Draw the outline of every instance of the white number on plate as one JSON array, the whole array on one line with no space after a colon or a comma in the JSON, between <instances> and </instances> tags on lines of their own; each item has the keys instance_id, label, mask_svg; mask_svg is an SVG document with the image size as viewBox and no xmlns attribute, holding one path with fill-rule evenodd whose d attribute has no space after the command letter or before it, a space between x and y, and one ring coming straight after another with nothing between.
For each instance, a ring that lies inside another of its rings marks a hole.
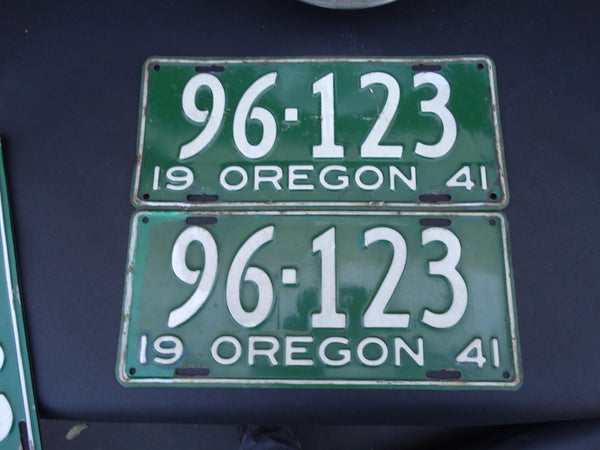
<instances>
[{"instance_id":1,"label":"white number on plate","mask_svg":"<svg viewBox=\"0 0 600 450\"><path fill-rule=\"evenodd\" d=\"M365 88L373 84L381 84L385 86L388 92L387 99L383 108L375 124L366 138L361 147L361 158L402 158L403 145L383 145L379 143L391 124L397 111L400 99L400 88L396 79L387 73L379 72L371 72L361 76L361 88Z\"/></svg>"},{"instance_id":2,"label":"white number on plate","mask_svg":"<svg viewBox=\"0 0 600 450\"><path fill-rule=\"evenodd\" d=\"M256 327L266 319L270 312L273 302L273 285L268 275L261 269L252 266L247 268L244 281L251 281L257 286L258 292L258 301L254 310L249 312L244 309L240 295L240 290L243 272L245 267L252 256L260 247L273 240L274 230L274 226L268 226L258 231L248 238L238 251L234 258L227 277L226 294L227 305L230 313L235 320L241 325L248 328Z\"/></svg>"},{"instance_id":3,"label":"white number on plate","mask_svg":"<svg viewBox=\"0 0 600 450\"><path fill-rule=\"evenodd\" d=\"M438 158L446 155L455 143L457 132L456 122L452 114L446 106L450 96L450 86L445 78L441 74L430 72L424 72L415 75L414 80L415 89L425 84L431 84L435 86L437 90L437 94L433 99L421 101L421 111L426 112L430 112L435 114L442 120L443 133L439 142L435 144L429 145L418 142L415 149L415 153L426 158Z\"/></svg>"},{"instance_id":4,"label":"white number on plate","mask_svg":"<svg viewBox=\"0 0 600 450\"><path fill-rule=\"evenodd\" d=\"M270 72L255 80L243 94L235 110L233 121L233 138L236 146L240 153L251 160L265 157L273 148L277 134L277 122L272 112L262 107L256 106L252 107L255 101L269 89L275 87L278 76L277 72ZM182 96L182 105L185 115L192 121L199 124L206 124L201 132L191 141L181 146L179 159L183 160L195 156L207 147L216 135L222 125L226 103L226 96L223 86L216 76L209 74L197 74L188 81L184 88ZM382 72L370 72L360 76L360 88L364 90L373 85L383 85L387 91L387 97L374 125L366 137L360 148L361 158L402 158L403 146L399 144L384 144L380 143L394 120L400 103L401 90L397 80L392 75ZM441 74L432 72L422 72L414 75L414 87L418 88L424 85L433 85L438 91L432 99L420 101L420 111L434 114L441 120L442 132L440 140L434 144L416 143L415 153L425 158L440 158L448 153L456 141L457 131L456 121L447 106L450 96L450 84ZM344 158L344 146L335 142L335 112L334 73L330 72L314 82L312 86L312 94L320 96L320 113L321 142L312 146L312 158ZM213 106L211 111L199 109L196 103L196 97L201 88L207 88L212 92ZM247 119L259 121L262 126L262 139L254 144L247 139Z\"/></svg>"},{"instance_id":5,"label":"white number on plate","mask_svg":"<svg viewBox=\"0 0 600 450\"><path fill-rule=\"evenodd\" d=\"M390 228L384 227L369 229L365 233L364 242L367 247L375 242L382 241L388 242L392 245L393 253L391 264L385 277L364 315L363 323L366 328L383 327L406 328L409 324L409 314L403 313L385 313L384 310L391 298L401 277L405 267L407 256L407 251L406 242L400 233Z\"/></svg>"},{"instance_id":6,"label":"white number on plate","mask_svg":"<svg viewBox=\"0 0 600 450\"><path fill-rule=\"evenodd\" d=\"M235 143L241 153L245 156L251 159L256 159L265 156L272 148L275 142L277 125L274 117L267 109L256 106L250 109L257 98L266 90L274 86L276 82L277 76L277 72L271 72L257 79L246 91L243 95L235 111L233 125L233 135ZM263 130L263 135L261 141L256 144L251 144L248 140L246 133L246 124L248 113L250 119L257 120L262 124Z\"/></svg>"},{"instance_id":7,"label":"white number on plate","mask_svg":"<svg viewBox=\"0 0 600 450\"><path fill-rule=\"evenodd\" d=\"M253 328L264 322L272 311L274 300L273 281L262 268L247 265L257 251L275 239L275 227L270 225L255 232L244 242L236 253L229 269L226 284L226 304L233 319L244 328ZM172 254L172 268L175 275L186 284L197 285L194 294L183 304L169 313L168 326L172 328L183 324L199 311L208 298L215 282L218 263L217 245L209 231L196 225L185 229L176 239ZM397 231L388 227L376 227L364 231L364 244L366 248L378 242L391 243L392 259L384 279L378 287L363 316L363 325L367 328L408 328L410 320L410 314L385 311L403 274L407 259L407 246L404 237ZM467 308L468 296L466 283L457 269L461 255L461 245L457 236L446 228L434 227L422 230L422 246L438 241L447 248L446 255L441 260L429 262L428 270L430 275L439 275L445 278L450 285L451 299L449 306L444 312L434 312L424 307L422 322L434 328L450 328L461 320ZM346 314L337 310L336 229L331 227L312 240L312 252L321 254L321 267L320 310L312 314L311 323L314 328L345 328L347 324ZM203 271L190 269L186 263L186 252L192 242L199 242L204 250L205 259ZM252 282L256 286L258 300L253 310L249 311L244 308L241 296L242 281Z\"/></svg>"},{"instance_id":8,"label":"white number on plate","mask_svg":"<svg viewBox=\"0 0 600 450\"><path fill-rule=\"evenodd\" d=\"M345 328L346 324L346 318L345 314L337 312L336 307L337 294L336 289L335 243L335 228L331 228L313 240L313 252L321 252L321 299L322 311L312 314L312 326L316 328Z\"/></svg>"},{"instance_id":9,"label":"white number on plate","mask_svg":"<svg viewBox=\"0 0 600 450\"><path fill-rule=\"evenodd\" d=\"M423 316L423 322L435 328L448 328L454 326L463 316L467 306L467 288L464 280L456 268L461 256L461 249L460 242L456 236L450 231L444 228L437 227L425 229L422 233L422 244L426 245L432 242L437 241L441 242L446 246L448 251L446 256L442 260L429 262L429 272L433 275L440 275L446 278L450 283L453 297L451 305L447 311L439 314L425 309Z\"/></svg>"},{"instance_id":10,"label":"white number on plate","mask_svg":"<svg viewBox=\"0 0 600 450\"><path fill-rule=\"evenodd\" d=\"M207 122L202 132L191 141L181 147L179 157L181 159L186 159L196 155L204 149L211 141L218 131L223 118L225 107L225 91L219 79L213 75L204 73L196 75L190 79L184 88L182 98L182 104L183 110L187 117L194 122L201 124ZM210 115L208 111L199 109L196 104L196 97L199 90L204 87L208 87L212 93L213 105Z\"/></svg>"},{"instance_id":11,"label":"white number on plate","mask_svg":"<svg viewBox=\"0 0 600 450\"><path fill-rule=\"evenodd\" d=\"M196 289L192 295L184 304L170 312L167 325L171 328L178 326L190 319L202 306L207 299L212 289L217 274L218 258L217 246L211 234L204 228L196 226L192 226L183 231L177 239L174 245L172 253L171 262L173 273L182 281L188 284L193 285L197 283ZM203 246L205 257L205 262L201 277L200 270L192 270L186 264L186 256L187 250L192 242L198 242Z\"/></svg>"}]
</instances>

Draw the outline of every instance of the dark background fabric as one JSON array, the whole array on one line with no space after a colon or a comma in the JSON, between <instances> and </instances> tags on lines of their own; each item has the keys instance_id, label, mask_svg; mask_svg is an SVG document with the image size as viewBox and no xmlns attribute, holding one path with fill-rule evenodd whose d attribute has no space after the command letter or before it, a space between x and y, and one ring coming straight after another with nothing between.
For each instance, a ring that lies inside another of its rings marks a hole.
<instances>
[{"instance_id":1,"label":"dark background fabric","mask_svg":"<svg viewBox=\"0 0 600 450\"><path fill-rule=\"evenodd\" d=\"M3 1L0 16L0 130L6 162L40 415L49 418L100 420L296 423L462 425L508 423L600 417L600 359L597 355L600 309L598 290L599 236L599 59L600 49L599 8L594 1L509 1L403 0L367 11L329 11L292 0L168 1ZM487 54L497 65L499 100L511 201L505 212L509 220L524 376L523 388L515 392L481 391L254 389L208 389L122 388L114 375L122 304L129 221L133 209L128 198L135 160L141 66L148 56L403 56Z\"/></svg>"}]
</instances>

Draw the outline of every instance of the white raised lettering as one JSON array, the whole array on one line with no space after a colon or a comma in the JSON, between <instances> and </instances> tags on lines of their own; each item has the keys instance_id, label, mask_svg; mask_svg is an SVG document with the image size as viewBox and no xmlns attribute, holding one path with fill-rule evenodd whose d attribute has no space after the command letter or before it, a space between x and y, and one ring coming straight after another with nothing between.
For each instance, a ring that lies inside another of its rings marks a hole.
<instances>
[{"instance_id":1,"label":"white raised lettering","mask_svg":"<svg viewBox=\"0 0 600 450\"><path fill-rule=\"evenodd\" d=\"M156 339L153 346L155 351L164 357L155 356L154 362L158 364L167 365L175 363L180 359L183 353L183 343L178 337L170 335L164 335Z\"/></svg>"},{"instance_id":2,"label":"white raised lettering","mask_svg":"<svg viewBox=\"0 0 600 450\"><path fill-rule=\"evenodd\" d=\"M413 351L409 346L402 338L398 337L394 338L394 342L395 366L401 366L401 351L404 350L419 366L424 367L423 339L421 337L417 338L417 345L418 349L417 352Z\"/></svg>"},{"instance_id":3,"label":"white raised lettering","mask_svg":"<svg viewBox=\"0 0 600 450\"><path fill-rule=\"evenodd\" d=\"M279 342L275 337L269 336L250 336L248 346L248 365L255 365L255 356L266 356L272 366L278 365L275 355L279 348ZM266 348L257 348L257 344L267 344L270 346Z\"/></svg>"},{"instance_id":4,"label":"white raised lettering","mask_svg":"<svg viewBox=\"0 0 600 450\"><path fill-rule=\"evenodd\" d=\"M308 180L308 175L299 171L310 171L314 170L314 166L310 165L290 165L288 169L288 190L314 190L314 185L306 183L302 184L297 184L298 181L304 181Z\"/></svg>"},{"instance_id":5,"label":"white raised lettering","mask_svg":"<svg viewBox=\"0 0 600 450\"><path fill-rule=\"evenodd\" d=\"M240 343L235 337L229 336L221 336L214 341L211 347L211 355L215 361L222 365L231 365L237 362L241 356L242 352L242 348ZM223 343L227 343L233 346L233 352L232 356L228 357L222 357L219 353L219 348Z\"/></svg>"},{"instance_id":6,"label":"white raised lettering","mask_svg":"<svg viewBox=\"0 0 600 450\"><path fill-rule=\"evenodd\" d=\"M314 366L314 361L307 359L294 359L294 355L299 355L306 354L308 349L304 346L296 345L297 344L307 344L313 342L313 337L309 336L286 336L285 341L285 362L286 366Z\"/></svg>"},{"instance_id":7,"label":"white raised lettering","mask_svg":"<svg viewBox=\"0 0 600 450\"><path fill-rule=\"evenodd\" d=\"M341 172L345 174L348 168L340 165L330 165L332 166L327 166L321 170L319 177L320 184L326 189L331 190L342 190L348 188L349 184L349 179L347 175L339 175L335 176L336 184L332 184L328 182L326 178L329 173L334 172Z\"/></svg>"},{"instance_id":8,"label":"white raised lettering","mask_svg":"<svg viewBox=\"0 0 600 450\"><path fill-rule=\"evenodd\" d=\"M345 365L349 363L351 359L351 354L349 348L342 348L337 351L337 355L341 358L337 359L332 359L327 356L327 347L331 344L339 344L348 345L350 341L346 338L342 337L329 337L322 341L323 342L319 345L318 352L319 357L324 364L331 366L341 366Z\"/></svg>"},{"instance_id":9,"label":"white raised lettering","mask_svg":"<svg viewBox=\"0 0 600 450\"><path fill-rule=\"evenodd\" d=\"M264 182L267 183L271 183L276 190L281 190L282 188L280 182L283 175L283 172L281 168L277 166L255 166L254 171L254 190L257 191L260 189L260 184Z\"/></svg>"},{"instance_id":10,"label":"white raised lettering","mask_svg":"<svg viewBox=\"0 0 600 450\"><path fill-rule=\"evenodd\" d=\"M390 190L394 191L396 188L395 181L397 176L403 183L413 191L416 191L417 187L416 170L415 166L410 167L411 176L409 179L397 166L389 166L390 184Z\"/></svg>"},{"instance_id":11,"label":"white raised lettering","mask_svg":"<svg viewBox=\"0 0 600 450\"><path fill-rule=\"evenodd\" d=\"M388 351L387 347L385 343L382 339L374 337L368 337L361 340L357 348L357 355L361 363L367 366L373 367L382 365L386 360L388 356ZM379 357L375 359L368 359L364 353L365 349L367 345L374 345L379 347L381 353Z\"/></svg>"},{"instance_id":12,"label":"white raised lettering","mask_svg":"<svg viewBox=\"0 0 600 450\"><path fill-rule=\"evenodd\" d=\"M383 175L380 169L374 166L362 166L355 172L355 182L361 189L366 190L375 190L381 187L383 183ZM367 184L363 182L361 178L363 174L368 172L374 173L377 179L375 183L371 184Z\"/></svg>"},{"instance_id":13,"label":"white raised lettering","mask_svg":"<svg viewBox=\"0 0 600 450\"><path fill-rule=\"evenodd\" d=\"M220 175L219 179L221 186L227 190L232 191L237 191L243 189L247 184L248 180L248 176L246 172L242 167L236 166L229 166L222 171ZM239 174L240 180L237 184L231 184L228 180L228 175L234 173Z\"/></svg>"},{"instance_id":14,"label":"white raised lettering","mask_svg":"<svg viewBox=\"0 0 600 450\"><path fill-rule=\"evenodd\" d=\"M173 190L180 191L184 190L188 188L193 184L194 178L192 171L188 168L183 166L170 167L166 172L166 176L169 182L166 186L167 189Z\"/></svg>"}]
</instances>

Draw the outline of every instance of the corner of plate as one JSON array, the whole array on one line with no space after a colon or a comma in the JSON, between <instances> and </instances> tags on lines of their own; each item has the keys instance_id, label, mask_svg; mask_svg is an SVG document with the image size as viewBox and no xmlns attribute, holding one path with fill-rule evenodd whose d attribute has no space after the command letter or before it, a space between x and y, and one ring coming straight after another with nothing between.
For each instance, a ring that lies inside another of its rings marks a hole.
<instances>
[{"instance_id":1,"label":"corner of plate","mask_svg":"<svg viewBox=\"0 0 600 450\"><path fill-rule=\"evenodd\" d=\"M117 366L116 375L117 381L124 387L129 387L131 383L131 379L127 376L125 369L124 364L122 365L121 361L119 361L119 365Z\"/></svg>"},{"instance_id":2,"label":"corner of plate","mask_svg":"<svg viewBox=\"0 0 600 450\"><path fill-rule=\"evenodd\" d=\"M143 67L145 72L149 72L150 68L151 67L158 62L160 62L163 58L159 56L155 55L149 57L144 60Z\"/></svg>"},{"instance_id":3,"label":"corner of plate","mask_svg":"<svg viewBox=\"0 0 600 450\"><path fill-rule=\"evenodd\" d=\"M496 68L494 60L489 56L484 54L480 54L482 55L477 56L477 58L482 60L488 68L490 72L496 73L495 72L495 68Z\"/></svg>"}]
</instances>

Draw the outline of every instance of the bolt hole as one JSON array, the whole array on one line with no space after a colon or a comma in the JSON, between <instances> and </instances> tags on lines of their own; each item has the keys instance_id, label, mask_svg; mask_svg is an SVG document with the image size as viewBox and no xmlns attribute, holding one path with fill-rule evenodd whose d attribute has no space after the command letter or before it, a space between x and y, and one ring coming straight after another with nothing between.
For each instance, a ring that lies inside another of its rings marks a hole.
<instances>
[{"instance_id":1,"label":"bolt hole","mask_svg":"<svg viewBox=\"0 0 600 450\"><path fill-rule=\"evenodd\" d=\"M482 63L478 63L477 65L477 69L479 70L483 70L484 66Z\"/></svg>"},{"instance_id":2,"label":"bolt hole","mask_svg":"<svg viewBox=\"0 0 600 450\"><path fill-rule=\"evenodd\" d=\"M491 226L495 226L496 225L496 221L495 219L491 219L490 218L489 223Z\"/></svg>"},{"instance_id":3,"label":"bolt hole","mask_svg":"<svg viewBox=\"0 0 600 450\"><path fill-rule=\"evenodd\" d=\"M419 200L419 201L427 203L433 203L448 202L451 200L451 196L447 194L422 194L418 196Z\"/></svg>"},{"instance_id":4,"label":"bolt hole","mask_svg":"<svg viewBox=\"0 0 600 450\"><path fill-rule=\"evenodd\" d=\"M155 64L157 65L154 65L153 70L157 72L160 71L161 68L159 64Z\"/></svg>"},{"instance_id":5,"label":"bolt hole","mask_svg":"<svg viewBox=\"0 0 600 450\"><path fill-rule=\"evenodd\" d=\"M148 200L150 197L150 195L146 193L146 194L143 195L143 199L146 200Z\"/></svg>"},{"instance_id":6,"label":"bolt hole","mask_svg":"<svg viewBox=\"0 0 600 450\"><path fill-rule=\"evenodd\" d=\"M490 193L489 197L491 198L489 199L496 200L498 197L499 196L495 193Z\"/></svg>"},{"instance_id":7,"label":"bolt hole","mask_svg":"<svg viewBox=\"0 0 600 450\"><path fill-rule=\"evenodd\" d=\"M420 63L420 64L412 66L412 70L416 72L433 72L440 71L442 67L440 66L442 65L427 65Z\"/></svg>"},{"instance_id":8,"label":"bolt hole","mask_svg":"<svg viewBox=\"0 0 600 450\"><path fill-rule=\"evenodd\" d=\"M132 367L132 368L129 369L129 373L132 375L135 375L136 371L136 369Z\"/></svg>"},{"instance_id":9,"label":"bolt hole","mask_svg":"<svg viewBox=\"0 0 600 450\"><path fill-rule=\"evenodd\" d=\"M502 375L503 377L503 378L507 379L510 378L510 372L506 371L504 371Z\"/></svg>"},{"instance_id":10,"label":"bolt hole","mask_svg":"<svg viewBox=\"0 0 600 450\"><path fill-rule=\"evenodd\" d=\"M149 218L147 217L143 217L142 222L146 224L149 222Z\"/></svg>"},{"instance_id":11,"label":"bolt hole","mask_svg":"<svg viewBox=\"0 0 600 450\"><path fill-rule=\"evenodd\" d=\"M226 71L224 66L210 65L211 66L195 66L195 71L199 73L216 72L222 72Z\"/></svg>"}]
</instances>

